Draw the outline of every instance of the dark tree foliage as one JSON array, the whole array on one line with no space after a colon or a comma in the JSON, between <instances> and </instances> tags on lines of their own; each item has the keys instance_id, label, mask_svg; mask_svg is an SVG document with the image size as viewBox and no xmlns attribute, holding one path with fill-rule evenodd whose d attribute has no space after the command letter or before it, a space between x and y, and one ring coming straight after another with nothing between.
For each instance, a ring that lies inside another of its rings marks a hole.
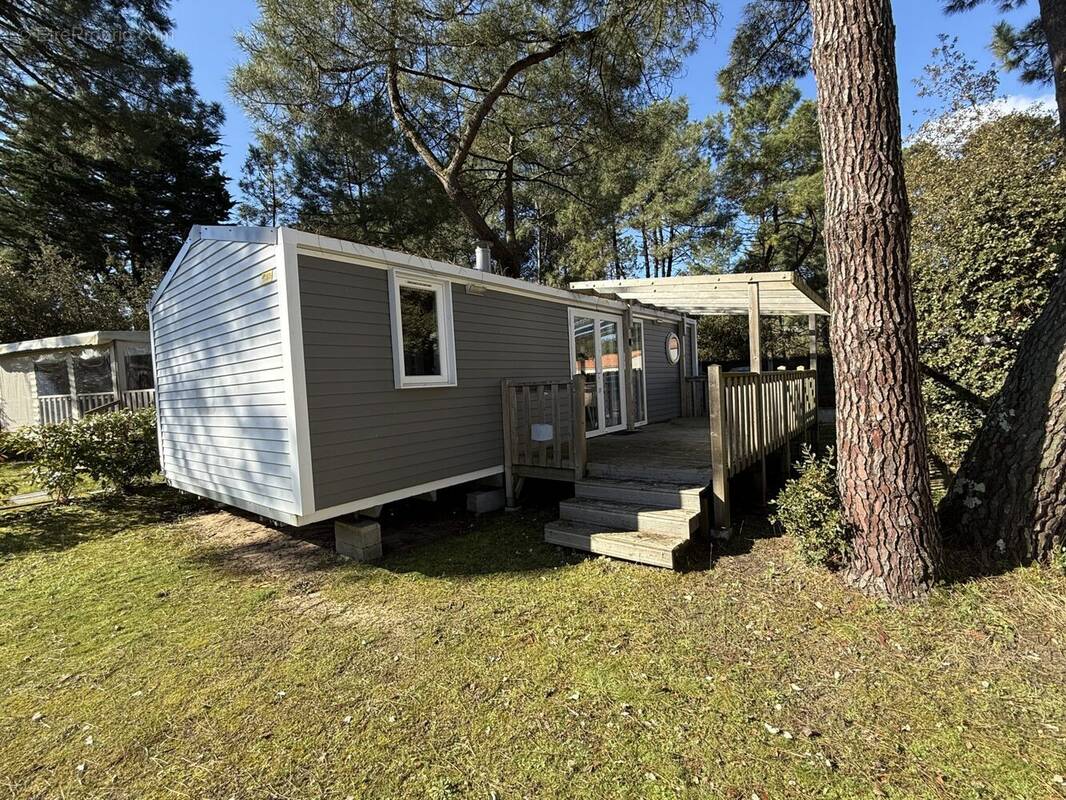
<instances>
[{"instance_id":1,"label":"dark tree foliage","mask_svg":"<svg viewBox=\"0 0 1066 800\"><path fill-rule=\"evenodd\" d=\"M50 3L0 2L0 211L0 243L6 263L24 271L35 268L31 256L45 243L58 257L73 259L100 279L117 270L129 276L134 287L171 260L192 223L215 223L227 217L231 203L220 168L219 128L223 118L220 106L203 102L193 88L188 60L166 45L164 38L171 25L161 0L113 0L105 3L70 0Z\"/></svg>"},{"instance_id":2,"label":"dark tree foliage","mask_svg":"<svg viewBox=\"0 0 1066 800\"><path fill-rule=\"evenodd\" d=\"M9 116L18 109L26 86L32 84L63 105L68 115L92 114L103 120L117 101L148 103L154 98L159 86L179 81L187 69L163 41L173 25L167 15L168 0L0 0L0 116Z\"/></svg>"},{"instance_id":3,"label":"dark tree foliage","mask_svg":"<svg viewBox=\"0 0 1066 800\"><path fill-rule=\"evenodd\" d=\"M745 6L730 48L728 65L719 73L718 78L723 101L731 104L748 97L760 87L785 83L806 75L810 68L811 19L808 0L751 0Z\"/></svg>"}]
</instances>

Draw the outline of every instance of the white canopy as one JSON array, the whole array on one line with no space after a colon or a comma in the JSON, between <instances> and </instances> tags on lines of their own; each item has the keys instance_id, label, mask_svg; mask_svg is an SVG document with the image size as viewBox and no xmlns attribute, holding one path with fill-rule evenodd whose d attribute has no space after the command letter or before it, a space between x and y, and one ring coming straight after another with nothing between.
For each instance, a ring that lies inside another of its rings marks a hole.
<instances>
[{"instance_id":1,"label":"white canopy","mask_svg":"<svg viewBox=\"0 0 1066 800\"><path fill-rule=\"evenodd\" d=\"M723 315L747 315L754 310L757 315L787 316L798 315L829 315L828 305L794 272L764 272L710 275L697 275L661 278L572 282L569 287L575 291L604 295L670 309L694 316Z\"/></svg>"}]
</instances>

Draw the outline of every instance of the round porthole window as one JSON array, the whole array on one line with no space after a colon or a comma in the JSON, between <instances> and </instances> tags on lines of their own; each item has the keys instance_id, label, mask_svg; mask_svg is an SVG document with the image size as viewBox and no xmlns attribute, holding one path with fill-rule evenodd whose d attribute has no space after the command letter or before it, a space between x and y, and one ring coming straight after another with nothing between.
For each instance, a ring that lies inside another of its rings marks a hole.
<instances>
[{"instance_id":1,"label":"round porthole window","mask_svg":"<svg viewBox=\"0 0 1066 800\"><path fill-rule=\"evenodd\" d=\"M676 364L679 362L681 353L681 344L677 334L671 332L666 339L666 356L670 364Z\"/></svg>"}]
</instances>

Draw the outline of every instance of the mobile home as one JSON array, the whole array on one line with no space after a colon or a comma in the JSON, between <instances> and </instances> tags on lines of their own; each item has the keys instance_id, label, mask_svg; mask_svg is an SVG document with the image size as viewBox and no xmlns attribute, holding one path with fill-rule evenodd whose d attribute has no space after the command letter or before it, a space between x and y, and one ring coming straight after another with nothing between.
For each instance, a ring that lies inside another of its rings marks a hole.
<instances>
[{"instance_id":1,"label":"mobile home","mask_svg":"<svg viewBox=\"0 0 1066 800\"><path fill-rule=\"evenodd\" d=\"M687 385L707 384L697 372L694 317L670 305L619 298L619 289L590 285L579 293L286 228L203 226L194 229L151 299L149 311L163 472L173 486L296 526L338 517L449 486L506 474L509 491L520 476L585 473L586 442L671 421L708 404L705 391L697 400ZM789 296L808 300L795 313L825 313L819 304L800 291Z\"/></svg>"},{"instance_id":2,"label":"mobile home","mask_svg":"<svg viewBox=\"0 0 1066 800\"><path fill-rule=\"evenodd\" d=\"M97 410L115 407L141 408L153 403L153 375L147 331L90 331L75 334L0 344L0 429L63 422Z\"/></svg>"}]
</instances>

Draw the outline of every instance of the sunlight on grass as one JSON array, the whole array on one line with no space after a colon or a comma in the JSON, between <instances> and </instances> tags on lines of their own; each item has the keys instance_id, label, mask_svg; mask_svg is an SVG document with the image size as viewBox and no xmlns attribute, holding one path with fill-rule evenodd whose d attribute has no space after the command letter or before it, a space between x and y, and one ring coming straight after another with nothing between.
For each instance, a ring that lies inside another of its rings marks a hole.
<instances>
[{"instance_id":1,"label":"sunlight on grass","mask_svg":"<svg viewBox=\"0 0 1066 800\"><path fill-rule=\"evenodd\" d=\"M397 552L377 565L350 564L317 552L278 565L272 551L205 535L224 515L199 516L195 505L159 487L132 498L0 517L0 776L12 796L363 797L814 797L1056 797L1054 779L1066 763L1063 693L1066 580L1033 568L944 589L923 606L896 611L859 599L827 575L796 563L786 541L760 538L719 559L711 571L678 574L564 553L540 542L542 518L532 511L482 520L469 532Z\"/></svg>"}]
</instances>

